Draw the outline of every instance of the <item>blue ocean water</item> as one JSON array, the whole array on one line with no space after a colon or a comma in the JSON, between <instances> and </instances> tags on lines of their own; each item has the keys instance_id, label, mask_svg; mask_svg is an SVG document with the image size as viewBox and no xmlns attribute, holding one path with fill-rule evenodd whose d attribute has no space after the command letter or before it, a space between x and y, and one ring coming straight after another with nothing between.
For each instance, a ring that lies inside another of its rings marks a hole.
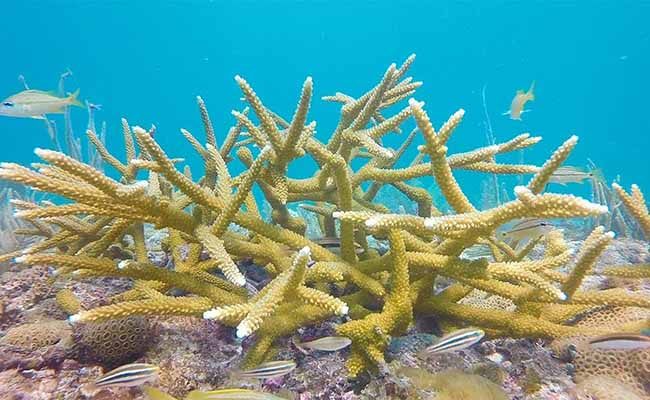
<instances>
[{"instance_id":1,"label":"blue ocean water","mask_svg":"<svg viewBox=\"0 0 650 400\"><path fill-rule=\"evenodd\" d=\"M570 134L580 135L580 143L567 163L581 167L590 159L603 170L609 181L620 175L623 185L637 183L650 194L650 119L647 96L650 91L650 2L644 1L362 1L110 1L50 0L3 2L0 21L3 31L0 68L0 97L4 98L23 89L17 77L22 74L32 88L55 90L59 75L68 68L75 74L67 81L67 89L81 88L81 98L103 106L96 119L108 123L107 146L119 156L123 151L120 118L125 116L131 125L158 126L156 138L172 157L185 157L197 172L201 164L179 132L183 127L201 137L202 128L194 97L203 96L221 140L234 121L229 111L242 108L240 91L233 78L237 73L247 79L268 107L290 119L306 75L314 78L315 98L309 119L318 121L318 137L325 140L336 125L340 106L320 101L320 97L340 91L357 97L377 83L390 63L400 63L413 52L418 56L409 74L424 83L414 97L425 102L427 111L438 126L460 107L468 113L449 144L452 153L485 144L485 118L480 91L486 87L487 108L497 140L506 140L524 131L545 139L525 156L527 162L541 163ZM0 160L24 163L36 161L32 148L50 146L42 121L0 116ZM536 98L520 122L502 116L517 89L527 89L533 79L536 83ZM458 173L461 183L474 202L480 197L476 174ZM292 165L291 176L310 176L313 165L306 159ZM85 110L73 109L76 135L82 135L86 124ZM402 139L394 134L388 143L395 148ZM586 187L570 188L587 195ZM54 117L62 127L61 116Z\"/></svg>"}]
</instances>

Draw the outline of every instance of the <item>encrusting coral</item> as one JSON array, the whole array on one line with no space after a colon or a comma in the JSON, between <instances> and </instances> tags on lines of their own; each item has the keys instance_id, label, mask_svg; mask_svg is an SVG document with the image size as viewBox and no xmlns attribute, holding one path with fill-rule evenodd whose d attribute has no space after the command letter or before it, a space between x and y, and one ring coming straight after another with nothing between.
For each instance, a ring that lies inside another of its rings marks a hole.
<instances>
[{"instance_id":1,"label":"encrusting coral","mask_svg":"<svg viewBox=\"0 0 650 400\"><path fill-rule=\"evenodd\" d=\"M258 364L274 355L274 341L305 325L348 314L337 332L353 340L347 366L352 376L384 364L384 354L392 336L404 334L417 315L435 314L439 319L480 326L493 335L524 337L557 337L580 334L581 328L564 324L576 313L602 304L650 308L647 297L613 291L581 291L581 283L614 235L597 227L586 240L568 274L560 269L571 263L572 254L558 230L520 249L503 241L495 234L498 227L521 218L565 218L599 216L608 209L572 195L543 193L550 177L568 156L579 139L574 135L559 147L542 167L496 163L495 157L535 145L542 138L521 134L506 142L449 155L448 140L463 118L464 110L456 112L436 131L422 103L411 98L421 84L405 76L415 56L410 56L402 66L391 65L377 85L358 98L339 93L324 100L342 103L339 123L326 143L315 138L316 123L307 121L313 90L312 78L306 79L291 122L268 109L243 77L235 77L251 109L232 113L237 120L220 147L203 99L197 99L206 134L204 142L185 129L182 133L205 163L203 176L195 181L188 167L182 173L175 167L183 160L171 158L154 139L155 129L131 128L124 119L125 162L119 160L98 141L92 140L102 158L120 176L115 179L58 151L38 149L34 152L44 161L30 169L14 163L2 163L0 177L70 200L63 204L14 201L18 216L33 223L44 240L23 250L15 261L27 265L45 264L57 267L57 277L82 278L108 276L133 278L133 288L114 299L114 303L71 315L71 323L92 323L138 315L189 315L215 319L236 328L240 338L255 333L256 341L247 354L246 365ZM481 212L473 206L454 177L454 170L467 170L498 174L533 174L528 184L514 188L515 199ZM168 231L166 243L175 268L161 268L148 261L144 224ZM305 237L306 223L287 207L296 203L315 213L324 236L338 238L340 252ZM390 184L418 206L416 215L392 214L386 206L375 201L380 188ZM258 294L247 292L244 258L264 267L272 279ZM409 183L412 179L432 176L454 215L443 215L428 192ZM319 167L312 177L301 179L288 177L293 161L309 155ZM475 290L495 296L513 307L488 308L461 301ZM417 125L396 151L383 145L383 136L398 131L410 119ZM425 143L409 167L396 166L419 132ZM493 261L464 259L463 251L478 244L489 246ZM260 215L260 199L253 196L252 187L257 184L272 209L270 222ZM456 282L440 293L434 293L433 283L438 275ZM127 247L134 259L112 259L111 246ZM237 159L247 167L240 175L232 176L227 164ZM537 242L544 247L544 258L533 260L527 256ZM409 97L408 105L389 118L381 114ZM372 247L370 238L389 241L386 253ZM561 318L547 310L562 310Z\"/></svg>"}]
</instances>

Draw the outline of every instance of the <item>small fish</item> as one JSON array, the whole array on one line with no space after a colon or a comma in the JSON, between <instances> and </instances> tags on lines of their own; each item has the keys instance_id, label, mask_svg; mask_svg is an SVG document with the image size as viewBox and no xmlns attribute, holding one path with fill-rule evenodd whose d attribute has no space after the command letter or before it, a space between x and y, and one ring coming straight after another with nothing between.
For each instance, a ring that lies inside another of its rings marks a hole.
<instances>
[{"instance_id":1,"label":"small fish","mask_svg":"<svg viewBox=\"0 0 650 400\"><path fill-rule=\"evenodd\" d=\"M504 113L503 115L509 115L511 119L516 120L521 120L521 114L529 110L524 110L525 104L529 101L535 100L534 90L535 84L533 80L527 92L520 90L517 91L511 103L510 110Z\"/></svg>"},{"instance_id":2,"label":"small fish","mask_svg":"<svg viewBox=\"0 0 650 400\"><path fill-rule=\"evenodd\" d=\"M149 386L143 386L142 390L145 394L149 400L177 400L176 398L156 388Z\"/></svg>"},{"instance_id":3,"label":"small fish","mask_svg":"<svg viewBox=\"0 0 650 400\"><path fill-rule=\"evenodd\" d=\"M347 347L353 342L349 338L340 336L329 336L306 342L298 342L294 340L293 343L300 349L306 349L318 351L322 351L333 352L338 351Z\"/></svg>"},{"instance_id":4,"label":"small fish","mask_svg":"<svg viewBox=\"0 0 650 400\"><path fill-rule=\"evenodd\" d=\"M279 361L272 361L261 364L255 368L243 371L237 371L236 375L246 378L252 378L263 379L279 377L287 374L296 368L296 363L291 360L281 360Z\"/></svg>"},{"instance_id":5,"label":"small fish","mask_svg":"<svg viewBox=\"0 0 650 400\"><path fill-rule=\"evenodd\" d=\"M329 250L333 253L340 255L341 247L340 239L336 237L322 237L311 240L321 246ZM360 244L354 242L355 252L357 255L363 253L364 249Z\"/></svg>"},{"instance_id":6,"label":"small fish","mask_svg":"<svg viewBox=\"0 0 650 400\"><path fill-rule=\"evenodd\" d=\"M493 259L493 254L492 250L488 245L482 244L476 244L465 249L461 254L462 257L471 260L475 260L483 258Z\"/></svg>"},{"instance_id":7,"label":"small fish","mask_svg":"<svg viewBox=\"0 0 650 400\"><path fill-rule=\"evenodd\" d=\"M650 337L643 335L628 334L622 333L610 334L597 337L589 341L591 347L596 349L611 350L637 350L650 348Z\"/></svg>"},{"instance_id":8,"label":"small fish","mask_svg":"<svg viewBox=\"0 0 650 400\"><path fill-rule=\"evenodd\" d=\"M485 334L483 330L472 328L467 328L456 331L448 335L442 337L439 341L423 350L424 355L440 354L465 349L479 342L483 338Z\"/></svg>"},{"instance_id":9,"label":"small fish","mask_svg":"<svg viewBox=\"0 0 650 400\"><path fill-rule=\"evenodd\" d=\"M38 90L26 90L9 97L2 101L0 105L0 115L28 118L45 119L44 115L52 113L63 113L66 107L71 105L83 107L77 98L79 94L79 89L68 97L62 98L51 93Z\"/></svg>"},{"instance_id":10,"label":"small fish","mask_svg":"<svg viewBox=\"0 0 650 400\"><path fill-rule=\"evenodd\" d=\"M560 167L553 173L549 179L549 183L557 183L562 185L566 185L568 183L577 183L582 184L585 179L593 179L595 175L593 171L586 172L579 168L567 166L568 167Z\"/></svg>"},{"instance_id":11,"label":"small fish","mask_svg":"<svg viewBox=\"0 0 650 400\"><path fill-rule=\"evenodd\" d=\"M204 392L195 390L189 392L185 400L287 400L272 394L245 389L220 389L218 390Z\"/></svg>"},{"instance_id":12,"label":"small fish","mask_svg":"<svg viewBox=\"0 0 650 400\"><path fill-rule=\"evenodd\" d=\"M525 218L512 226L510 230L499 233L502 239L508 239L520 241L526 239L535 239L545 234L553 229L554 227L551 223L537 218Z\"/></svg>"},{"instance_id":13,"label":"small fish","mask_svg":"<svg viewBox=\"0 0 650 400\"><path fill-rule=\"evenodd\" d=\"M151 364L141 363L132 363L117 368L103 375L94 382L94 386L98 388L113 387L128 387L137 386L157 378L159 367Z\"/></svg>"}]
</instances>

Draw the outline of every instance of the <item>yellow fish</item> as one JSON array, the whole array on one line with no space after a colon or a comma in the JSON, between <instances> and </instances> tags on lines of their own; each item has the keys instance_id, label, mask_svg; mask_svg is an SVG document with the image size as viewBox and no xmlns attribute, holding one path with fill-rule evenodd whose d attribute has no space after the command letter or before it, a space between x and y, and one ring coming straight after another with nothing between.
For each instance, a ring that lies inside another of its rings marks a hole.
<instances>
[{"instance_id":1,"label":"yellow fish","mask_svg":"<svg viewBox=\"0 0 650 400\"><path fill-rule=\"evenodd\" d=\"M9 97L2 101L0 105L0 115L28 118L43 119L45 114L56 113L63 113L67 106L75 106L84 107L77 98L79 94L79 89L68 97L62 98L48 92L37 90L26 90Z\"/></svg>"},{"instance_id":2,"label":"yellow fish","mask_svg":"<svg viewBox=\"0 0 650 400\"><path fill-rule=\"evenodd\" d=\"M284 400L286 399L267 393L244 389L220 389L218 390L204 392L196 390L189 392L185 400Z\"/></svg>"},{"instance_id":3,"label":"yellow fish","mask_svg":"<svg viewBox=\"0 0 650 400\"><path fill-rule=\"evenodd\" d=\"M156 388L149 386L143 386L142 390L145 394L149 400L179 400L174 397Z\"/></svg>"},{"instance_id":4,"label":"yellow fish","mask_svg":"<svg viewBox=\"0 0 650 400\"><path fill-rule=\"evenodd\" d=\"M320 351L332 352L341 350L347 347L351 344L352 340L346 337L336 336L328 336L306 342L297 342L294 337L293 344L300 349L306 349Z\"/></svg>"},{"instance_id":5,"label":"yellow fish","mask_svg":"<svg viewBox=\"0 0 650 400\"><path fill-rule=\"evenodd\" d=\"M502 115L509 115L511 119L516 120L521 120L521 115L528 110L524 110L525 104L529 101L535 100L534 90L535 82L533 80L527 92L520 90L517 91L511 103L510 110Z\"/></svg>"}]
</instances>

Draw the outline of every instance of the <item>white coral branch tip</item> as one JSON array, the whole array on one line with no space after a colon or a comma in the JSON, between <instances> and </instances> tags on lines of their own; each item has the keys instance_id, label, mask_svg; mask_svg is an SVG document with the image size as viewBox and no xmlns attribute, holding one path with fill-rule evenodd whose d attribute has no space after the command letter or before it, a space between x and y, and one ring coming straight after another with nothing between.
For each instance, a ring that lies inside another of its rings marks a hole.
<instances>
[{"instance_id":1,"label":"white coral branch tip","mask_svg":"<svg viewBox=\"0 0 650 400\"><path fill-rule=\"evenodd\" d=\"M236 285L241 287L245 286L246 282L246 278L243 275L239 274L239 275L232 277L231 281Z\"/></svg>"},{"instance_id":2,"label":"white coral branch tip","mask_svg":"<svg viewBox=\"0 0 650 400\"><path fill-rule=\"evenodd\" d=\"M309 247L308 246L304 246L298 253L298 257L311 257L311 251Z\"/></svg>"},{"instance_id":3,"label":"white coral branch tip","mask_svg":"<svg viewBox=\"0 0 650 400\"><path fill-rule=\"evenodd\" d=\"M238 325L236 335L239 339L249 336L252 332L251 328L250 328L249 324L244 324L242 323Z\"/></svg>"},{"instance_id":4,"label":"white coral branch tip","mask_svg":"<svg viewBox=\"0 0 650 400\"><path fill-rule=\"evenodd\" d=\"M203 314L203 318L206 319L220 319L223 315L224 313L222 309L214 308L212 309L204 312Z\"/></svg>"},{"instance_id":5,"label":"white coral branch tip","mask_svg":"<svg viewBox=\"0 0 650 400\"><path fill-rule=\"evenodd\" d=\"M437 225L437 221L436 218L432 217L429 217L424 219L424 227L428 229L432 229Z\"/></svg>"},{"instance_id":6,"label":"white coral branch tip","mask_svg":"<svg viewBox=\"0 0 650 400\"><path fill-rule=\"evenodd\" d=\"M376 226L380 221L380 217L372 217L365 221L365 226L369 228L372 228Z\"/></svg>"},{"instance_id":7,"label":"white coral branch tip","mask_svg":"<svg viewBox=\"0 0 650 400\"><path fill-rule=\"evenodd\" d=\"M57 153L56 151L45 149L39 148L35 148L34 151L35 154L41 158L44 158L50 155Z\"/></svg>"},{"instance_id":8,"label":"white coral branch tip","mask_svg":"<svg viewBox=\"0 0 650 400\"><path fill-rule=\"evenodd\" d=\"M77 314L70 315L68 318L68 322L71 324L74 324L80 322L81 318L81 316L78 312Z\"/></svg>"},{"instance_id":9,"label":"white coral branch tip","mask_svg":"<svg viewBox=\"0 0 650 400\"><path fill-rule=\"evenodd\" d=\"M515 196L519 198L519 197L528 195L532 195L532 193L530 189L525 186L517 185L519 186L515 186L514 191Z\"/></svg>"}]
</instances>

